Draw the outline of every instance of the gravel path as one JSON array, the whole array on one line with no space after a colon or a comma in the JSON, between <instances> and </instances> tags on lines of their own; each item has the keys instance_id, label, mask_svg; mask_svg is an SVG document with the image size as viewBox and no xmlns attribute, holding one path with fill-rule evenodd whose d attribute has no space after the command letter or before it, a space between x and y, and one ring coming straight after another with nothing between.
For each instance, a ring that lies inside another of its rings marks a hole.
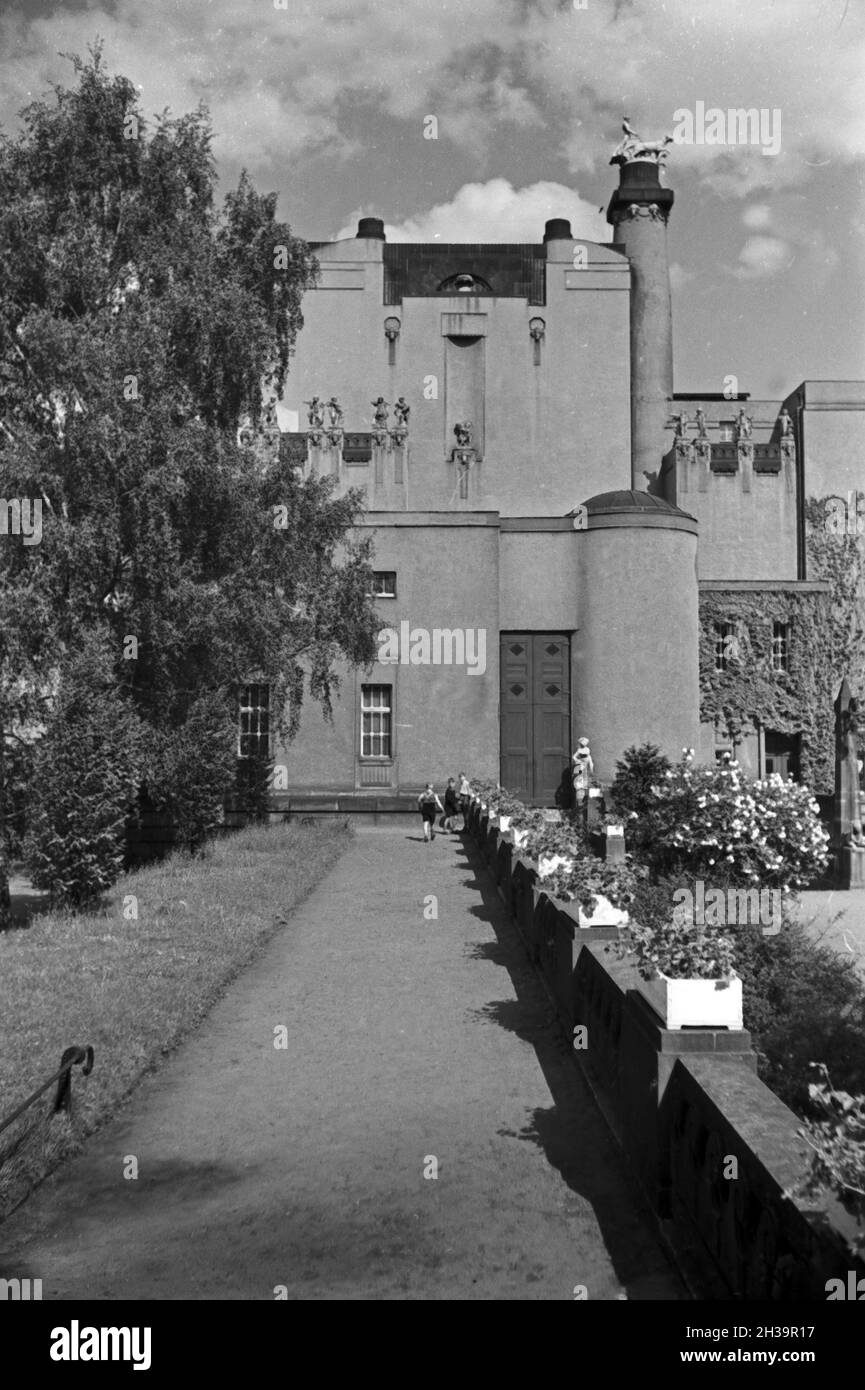
<instances>
[{"instance_id":1,"label":"gravel path","mask_svg":"<svg viewBox=\"0 0 865 1390\"><path fill-rule=\"evenodd\" d=\"M0 1228L0 1276L42 1278L44 1299L273 1299L279 1287L289 1299L573 1299L575 1285L584 1285L589 1299L672 1299L684 1296L576 1068L499 899L467 843L440 835L426 847L417 828L361 829L347 853L175 1056L138 1088L127 1107ZM424 918L426 895L435 895L437 919Z\"/></svg>"}]
</instances>

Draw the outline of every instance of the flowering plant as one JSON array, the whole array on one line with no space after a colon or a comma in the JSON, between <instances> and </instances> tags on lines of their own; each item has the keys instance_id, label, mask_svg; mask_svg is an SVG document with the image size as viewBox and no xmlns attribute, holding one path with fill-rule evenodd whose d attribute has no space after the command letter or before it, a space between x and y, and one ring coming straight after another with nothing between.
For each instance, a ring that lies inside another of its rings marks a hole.
<instances>
[{"instance_id":1,"label":"flowering plant","mask_svg":"<svg viewBox=\"0 0 865 1390\"><path fill-rule=\"evenodd\" d=\"M503 788L490 793L488 799L488 804L491 814L516 817L527 810L523 802L512 793Z\"/></svg>"},{"instance_id":2,"label":"flowering plant","mask_svg":"<svg viewBox=\"0 0 865 1390\"><path fill-rule=\"evenodd\" d=\"M694 979L728 980L732 974L735 963L735 945L731 938L715 928L696 924L688 920L681 914L674 914L650 927L631 921L622 930L616 949L618 956L636 956L639 973L646 981L663 974L671 979Z\"/></svg>"},{"instance_id":3,"label":"flowering plant","mask_svg":"<svg viewBox=\"0 0 865 1390\"><path fill-rule=\"evenodd\" d=\"M680 763L666 772L660 782L652 787L650 804L639 821L639 841L643 856L664 873L687 870L697 875L723 871L742 882L793 890L807 885L828 866L828 835L819 821L819 807L808 789L775 773L761 781L749 781L735 760L709 767L694 766L692 750L687 750Z\"/></svg>"},{"instance_id":4,"label":"flowering plant","mask_svg":"<svg viewBox=\"0 0 865 1390\"><path fill-rule=\"evenodd\" d=\"M636 885L635 871L628 865L610 862L590 855L584 855L575 861L571 869L559 867L543 881L544 891L553 897L569 901L577 901L588 917L593 914L597 905L597 894L606 897L613 907L624 909L632 901Z\"/></svg>"},{"instance_id":5,"label":"flowering plant","mask_svg":"<svg viewBox=\"0 0 865 1390\"><path fill-rule=\"evenodd\" d=\"M500 790L498 782L491 779L485 779L479 778L471 780L470 784L472 793L482 801L489 805L490 797L496 794Z\"/></svg>"},{"instance_id":6,"label":"flowering plant","mask_svg":"<svg viewBox=\"0 0 865 1390\"><path fill-rule=\"evenodd\" d=\"M569 858L575 858L584 852L584 844L582 838L573 824L567 821L552 822L542 819L539 823L535 823L530 830L525 846L525 853L532 858L550 857L557 855Z\"/></svg>"}]
</instances>

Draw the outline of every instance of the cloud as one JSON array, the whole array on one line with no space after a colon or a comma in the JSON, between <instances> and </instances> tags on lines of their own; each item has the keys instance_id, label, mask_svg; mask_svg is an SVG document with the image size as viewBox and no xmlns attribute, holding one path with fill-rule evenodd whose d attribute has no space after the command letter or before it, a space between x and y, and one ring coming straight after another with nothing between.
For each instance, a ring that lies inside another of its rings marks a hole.
<instances>
[{"instance_id":1,"label":"cloud","mask_svg":"<svg viewBox=\"0 0 865 1390\"><path fill-rule=\"evenodd\" d=\"M280 10L269 0L238 5L236 0L89 0L83 10L44 0L40 15L27 18L20 7L0 16L0 47L5 73L0 119L8 128L18 107L54 80L70 81L70 67L58 58L58 51L81 51L99 33L105 38L107 61L140 85L144 110L190 111L203 97L213 109L216 156L253 168L279 168L300 155L357 153L360 115L380 120L383 141L405 122L415 122L418 141L424 114L438 116L441 139L475 154L500 150L513 133L545 126L574 173L603 170L626 112L638 130L652 138L671 130L675 109L752 107L781 112L781 151L773 157L746 146L676 145L670 167L692 172L711 189L736 198L801 182L815 164L856 161L865 147L865 108L860 76L865 64L865 7L836 0L726 0L696 7L692 0L592 0L584 10L555 0L471 0L399 0L293 0Z\"/></svg>"},{"instance_id":2,"label":"cloud","mask_svg":"<svg viewBox=\"0 0 865 1390\"><path fill-rule=\"evenodd\" d=\"M738 278L745 279L767 278L788 267L794 258L789 243L777 237L757 235L749 238L740 251L737 265L733 272Z\"/></svg>"},{"instance_id":3,"label":"cloud","mask_svg":"<svg viewBox=\"0 0 865 1390\"><path fill-rule=\"evenodd\" d=\"M464 184L449 202L437 205L397 224L386 224L386 236L396 241L425 242L540 242L546 220L555 217L569 218L574 237L603 242L610 240L610 229L595 205L582 199L575 190L559 183L544 180L517 190L505 178L494 178L485 183ZM354 236L358 218L365 213L359 208L335 235L334 240Z\"/></svg>"},{"instance_id":4,"label":"cloud","mask_svg":"<svg viewBox=\"0 0 865 1390\"><path fill-rule=\"evenodd\" d=\"M753 230L759 230L769 228L772 216L770 207L767 203L751 204L743 210L742 221L745 226Z\"/></svg>"}]
</instances>

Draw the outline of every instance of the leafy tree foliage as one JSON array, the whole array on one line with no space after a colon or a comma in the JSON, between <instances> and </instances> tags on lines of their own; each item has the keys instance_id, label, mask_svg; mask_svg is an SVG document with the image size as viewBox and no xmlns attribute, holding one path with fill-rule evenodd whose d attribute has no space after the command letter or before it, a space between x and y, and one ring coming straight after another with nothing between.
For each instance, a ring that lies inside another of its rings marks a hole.
<instances>
[{"instance_id":1,"label":"leafy tree foliage","mask_svg":"<svg viewBox=\"0 0 865 1390\"><path fill-rule=\"evenodd\" d=\"M314 282L318 267L307 245L276 219L276 194L259 195L245 175L217 210L208 118L205 109L177 118L163 113L148 130L129 80L107 74L98 47L87 60L74 58L77 83L25 108L21 133L0 139L0 497L30 499L42 508L42 540L26 546L22 537L0 534L0 807L9 806L10 752L24 729L43 719L65 653L88 631L105 624L113 640L118 682L143 719L169 739L211 699L226 709L243 680L269 681L275 733L290 737L297 730L305 691L329 713L341 662L368 664L374 657L378 619L371 601L370 544L351 538L361 494L334 498L329 480L300 480L290 470L237 441L238 418L247 411L255 422L283 385L301 320L301 296ZM168 766L164 747L152 772L155 784ZM175 767L189 767L179 745Z\"/></svg>"},{"instance_id":2,"label":"leafy tree foliage","mask_svg":"<svg viewBox=\"0 0 865 1390\"><path fill-rule=\"evenodd\" d=\"M37 745L33 762L25 857L36 887L48 889L55 901L75 907L97 897L113 883L123 864L125 821L136 795L141 774L142 726L132 705L115 686L113 644L104 629L85 635L63 664L57 697L50 715L47 730Z\"/></svg>"}]
</instances>

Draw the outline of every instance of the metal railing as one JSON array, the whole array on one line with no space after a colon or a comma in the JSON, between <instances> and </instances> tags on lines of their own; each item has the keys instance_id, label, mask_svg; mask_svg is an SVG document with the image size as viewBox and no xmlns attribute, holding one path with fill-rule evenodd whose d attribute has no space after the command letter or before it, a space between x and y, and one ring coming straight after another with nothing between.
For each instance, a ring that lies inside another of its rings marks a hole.
<instances>
[{"instance_id":1,"label":"metal railing","mask_svg":"<svg viewBox=\"0 0 865 1390\"><path fill-rule=\"evenodd\" d=\"M59 1069L12 1113L0 1122L0 1134L11 1125L42 1095L57 1081L57 1089L53 1109L54 1114L63 1111L71 1114L72 1104L71 1070L73 1066L82 1064L82 1075L87 1075L92 1071L94 1060L94 1050L92 1046L83 1047L71 1046L63 1052Z\"/></svg>"}]
</instances>

